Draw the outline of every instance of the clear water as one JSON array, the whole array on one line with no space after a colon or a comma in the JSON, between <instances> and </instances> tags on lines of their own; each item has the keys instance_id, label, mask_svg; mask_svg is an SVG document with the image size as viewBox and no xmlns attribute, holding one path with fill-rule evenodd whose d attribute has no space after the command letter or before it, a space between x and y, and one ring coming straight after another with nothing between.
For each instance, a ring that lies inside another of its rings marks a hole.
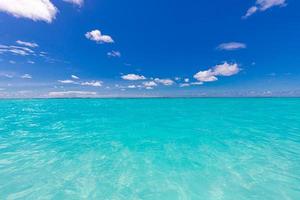
<instances>
[{"instance_id":1,"label":"clear water","mask_svg":"<svg viewBox=\"0 0 300 200\"><path fill-rule=\"evenodd\" d=\"M217 98L219 99L63 99L41 100L0 100L0 199L105 199L110 200L114 199L185 200L190 199L211 200L271 200L300 200L300 99L292 98L257 99L253 98L245 99Z\"/></svg>"}]
</instances>

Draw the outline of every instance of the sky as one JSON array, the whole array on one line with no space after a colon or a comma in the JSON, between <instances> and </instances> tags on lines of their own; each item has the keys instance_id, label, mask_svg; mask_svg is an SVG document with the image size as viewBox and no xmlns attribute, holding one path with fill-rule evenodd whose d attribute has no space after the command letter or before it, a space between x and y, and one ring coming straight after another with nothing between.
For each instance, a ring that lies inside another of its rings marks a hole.
<instances>
[{"instance_id":1,"label":"sky","mask_svg":"<svg viewBox=\"0 0 300 200\"><path fill-rule=\"evenodd\" d=\"M150 1L130 0L123 1L109 0L0 0L0 98L45 98L78 97L165 97L256 96L300 96L300 1L296 0L201 0L188 0L184 1L172 0L154 0Z\"/></svg>"}]
</instances>

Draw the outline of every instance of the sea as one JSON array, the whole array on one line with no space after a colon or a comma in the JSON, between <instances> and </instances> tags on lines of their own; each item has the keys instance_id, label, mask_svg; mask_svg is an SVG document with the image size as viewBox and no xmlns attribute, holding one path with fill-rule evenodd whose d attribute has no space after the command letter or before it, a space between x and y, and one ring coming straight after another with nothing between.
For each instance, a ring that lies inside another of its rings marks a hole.
<instances>
[{"instance_id":1,"label":"sea","mask_svg":"<svg viewBox=\"0 0 300 200\"><path fill-rule=\"evenodd\" d=\"M140 99L12 99L0 100L0 200L35 200L39 199L68 200L86 199L109 200L300 200L300 98L142 98Z\"/></svg>"}]
</instances>

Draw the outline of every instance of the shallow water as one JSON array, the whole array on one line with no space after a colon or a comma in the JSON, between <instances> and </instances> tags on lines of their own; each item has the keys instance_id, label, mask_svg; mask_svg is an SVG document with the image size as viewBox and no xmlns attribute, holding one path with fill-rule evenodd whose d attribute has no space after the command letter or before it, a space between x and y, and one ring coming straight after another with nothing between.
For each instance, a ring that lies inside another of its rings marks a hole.
<instances>
[{"instance_id":1,"label":"shallow water","mask_svg":"<svg viewBox=\"0 0 300 200\"><path fill-rule=\"evenodd\" d=\"M296 200L300 198L300 99L292 98L241 99L237 98L209 98L205 99L84 99L0 100L0 199L136 199L152 199L173 200L179 199L228 200L277 200L289 199Z\"/></svg>"}]
</instances>

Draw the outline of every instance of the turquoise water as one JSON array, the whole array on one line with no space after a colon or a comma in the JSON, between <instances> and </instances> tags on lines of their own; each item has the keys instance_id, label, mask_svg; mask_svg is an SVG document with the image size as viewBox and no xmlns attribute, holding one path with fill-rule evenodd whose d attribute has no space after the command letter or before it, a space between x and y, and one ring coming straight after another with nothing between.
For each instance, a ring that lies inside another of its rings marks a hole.
<instances>
[{"instance_id":1,"label":"turquoise water","mask_svg":"<svg viewBox=\"0 0 300 200\"><path fill-rule=\"evenodd\" d=\"M193 199L208 200L296 200L300 199L300 99L292 98L243 99L235 98L214 98L210 99L71 99L25 100L0 100L0 199L92 199L109 200L116 199L135 200L140 199L159 200Z\"/></svg>"}]
</instances>

